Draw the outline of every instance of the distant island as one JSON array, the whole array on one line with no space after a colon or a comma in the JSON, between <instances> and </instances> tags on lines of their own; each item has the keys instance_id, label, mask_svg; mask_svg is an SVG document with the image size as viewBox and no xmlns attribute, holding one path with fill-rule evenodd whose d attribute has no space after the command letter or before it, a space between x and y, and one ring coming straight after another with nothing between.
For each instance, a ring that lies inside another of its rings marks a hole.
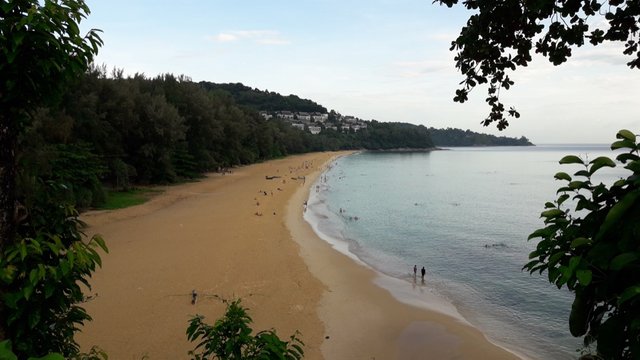
<instances>
[{"instance_id":1,"label":"distant island","mask_svg":"<svg viewBox=\"0 0 640 360\"><path fill-rule=\"evenodd\" d=\"M519 138L499 136L474 132L469 130L463 130L454 128L438 129L431 127L428 129L432 140L435 145L441 147L488 146L534 146L524 135Z\"/></svg>"}]
</instances>

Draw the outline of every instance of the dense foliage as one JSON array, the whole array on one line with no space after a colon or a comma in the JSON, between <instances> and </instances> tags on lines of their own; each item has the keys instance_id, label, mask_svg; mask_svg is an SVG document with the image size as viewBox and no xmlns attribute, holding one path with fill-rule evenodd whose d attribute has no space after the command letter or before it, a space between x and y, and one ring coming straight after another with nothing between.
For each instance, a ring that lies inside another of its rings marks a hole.
<instances>
[{"instance_id":1,"label":"dense foliage","mask_svg":"<svg viewBox=\"0 0 640 360\"><path fill-rule=\"evenodd\" d=\"M326 108L308 99L302 99L295 95L283 96L277 93L266 90L253 89L240 83L230 83L222 84L207 82L204 81L199 84L208 90L217 90L230 96L237 104L248 107L257 111L266 111L270 112L279 111L306 112L312 112L327 113Z\"/></svg>"},{"instance_id":2,"label":"dense foliage","mask_svg":"<svg viewBox=\"0 0 640 360\"><path fill-rule=\"evenodd\" d=\"M195 360L216 359L225 360L266 360L271 359L298 360L303 357L302 341L295 334L290 336L289 341L282 341L273 330L261 331L254 335L250 325L252 320L238 300L227 303L227 308L224 316L216 321L213 326L205 323L202 316L196 316L191 319L187 331L188 341L197 342L195 349L188 354Z\"/></svg>"},{"instance_id":3,"label":"dense foliage","mask_svg":"<svg viewBox=\"0 0 640 360\"><path fill-rule=\"evenodd\" d=\"M469 130L464 130L452 128L441 129L429 128L429 132L435 146L525 146L534 145L525 137L515 138L503 136L498 137L493 135L474 132Z\"/></svg>"},{"instance_id":4,"label":"dense foliage","mask_svg":"<svg viewBox=\"0 0 640 360\"><path fill-rule=\"evenodd\" d=\"M79 326L91 318L80 305L86 300L80 285L90 288L88 280L101 261L97 248L107 251L104 241L97 235L86 241L79 229L83 224L79 221L77 211L60 196L66 192L64 184L54 182L38 183L34 195L24 197L28 211L18 228L16 241L6 246L0 261L0 282L4 285L3 304L10 310L6 325L16 353L22 356L31 355L41 356L50 352L56 352L69 356L79 353L79 348L73 337Z\"/></svg>"},{"instance_id":5,"label":"dense foliage","mask_svg":"<svg viewBox=\"0 0 640 360\"><path fill-rule=\"evenodd\" d=\"M536 249L528 256L532 260L523 267L532 273L547 271L549 281L559 288L565 286L575 294L569 322L570 333L575 336L584 336L584 346L597 342L597 355L604 359L640 359L640 221L640 146L635 135L627 130L621 130L617 135L618 140L612 144L611 150L623 150L616 158L629 172L628 177L620 179L610 186L592 181L595 173L603 167L615 167L616 163L608 157L600 157L590 160L571 155L562 158L560 164L577 164L580 169L571 176L565 172L556 173L555 178L567 183L558 190L558 200L546 204L546 210L541 214L546 226L529 235L529 239L541 238Z\"/></svg>"},{"instance_id":6,"label":"dense foliage","mask_svg":"<svg viewBox=\"0 0 640 360\"><path fill-rule=\"evenodd\" d=\"M86 182L95 186L96 178L82 178L88 173L76 159L91 156L86 148L56 147L60 155L50 164L50 168L63 171L47 177L19 166L17 157L23 148L19 138L28 139L26 127L30 127L39 107L56 103L68 84L85 71L102 43L95 30L81 35L78 24L90 12L84 1L58 0L34 1L0 1L0 124L0 344L5 355L21 358L57 353L46 358L72 356L78 353L78 347L73 338L78 326L90 318L80 305L85 299L80 286L84 284L101 261L96 247L106 248L99 236L86 240L79 230L78 214L67 199L71 177L76 182ZM92 165L90 160L83 165Z\"/></svg>"},{"instance_id":7,"label":"dense foliage","mask_svg":"<svg viewBox=\"0 0 640 360\"><path fill-rule=\"evenodd\" d=\"M457 51L455 59L457 67L465 78L462 82L462 87L456 91L454 101L466 102L469 94L477 85L488 84L488 96L486 100L491 109L489 115L483 122L486 126L496 121L498 129L503 129L509 124L504 115L506 109L499 99L500 89L508 90L514 83L507 73L521 67L526 67L532 60L532 49L546 57L555 65L563 64L572 54L572 48L583 46L587 41L596 46L605 42L624 42L623 54L630 56L628 67L640 69L640 51L639 47L640 27L640 6L637 0L611 0L607 1L587 0L490 1L462 0L463 5L473 12L457 38L452 42L451 51ZM451 7L460 0L438 0L439 3ZM518 111L510 107L508 114L513 117L519 117Z\"/></svg>"},{"instance_id":8,"label":"dense foliage","mask_svg":"<svg viewBox=\"0 0 640 360\"><path fill-rule=\"evenodd\" d=\"M349 149L429 148L433 146L426 127L407 124L370 122L367 129L346 132L327 130L317 135L293 127L288 123L277 119L265 120L254 110L238 105L228 94L215 90L208 90L184 77L165 75L150 79L140 75L124 78L121 71L114 70L109 77L105 68L93 68L78 80L72 88L66 92L60 105L34 110L31 124L21 138L20 160L26 180L36 177L66 184L69 189L67 200L81 208L98 205L105 201L104 183L118 189L126 189L133 184L170 183L181 179L197 177L205 172L304 152ZM21 185L27 190L31 184L26 181Z\"/></svg>"}]
</instances>

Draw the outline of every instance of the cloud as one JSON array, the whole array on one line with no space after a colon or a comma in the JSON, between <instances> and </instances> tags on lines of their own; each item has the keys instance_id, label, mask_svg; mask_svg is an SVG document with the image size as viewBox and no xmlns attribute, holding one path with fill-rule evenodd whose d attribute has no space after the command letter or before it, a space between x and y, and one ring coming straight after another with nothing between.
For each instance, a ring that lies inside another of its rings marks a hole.
<instances>
[{"instance_id":1,"label":"cloud","mask_svg":"<svg viewBox=\"0 0 640 360\"><path fill-rule=\"evenodd\" d=\"M452 71L452 65L450 61L436 60L427 60L423 61L403 61L395 62L394 64L399 70L402 77L407 77L411 78L418 77L422 77L428 74L438 74Z\"/></svg>"},{"instance_id":2,"label":"cloud","mask_svg":"<svg viewBox=\"0 0 640 360\"><path fill-rule=\"evenodd\" d=\"M209 38L214 41L219 42L227 42L248 41L265 45L286 45L290 44L290 41L283 38L279 32L274 30L237 30L233 31L230 31L218 33L218 34Z\"/></svg>"},{"instance_id":3,"label":"cloud","mask_svg":"<svg viewBox=\"0 0 640 360\"><path fill-rule=\"evenodd\" d=\"M427 37L428 39L436 41L440 41L449 43L454 40L459 36L459 33L455 32L446 32L448 33L442 32L436 32L438 33L429 34Z\"/></svg>"},{"instance_id":4,"label":"cloud","mask_svg":"<svg viewBox=\"0 0 640 360\"><path fill-rule=\"evenodd\" d=\"M607 43L594 47L590 47L586 49L575 50L574 65L582 66L585 65L597 64L620 65L625 66L627 62L634 58L630 56L623 55L624 47L622 44L614 43L616 44Z\"/></svg>"},{"instance_id":5,"label":"cloud","mask_svg":"<svg viewBox=\"0 0 640 360\"><path fill-rule=\"evenodd\" d=\"M236 35L225 33L220 33L215 36L214 39L219 42L229 42L238 40L238 38Z\"/></svg>"}]
</instances>

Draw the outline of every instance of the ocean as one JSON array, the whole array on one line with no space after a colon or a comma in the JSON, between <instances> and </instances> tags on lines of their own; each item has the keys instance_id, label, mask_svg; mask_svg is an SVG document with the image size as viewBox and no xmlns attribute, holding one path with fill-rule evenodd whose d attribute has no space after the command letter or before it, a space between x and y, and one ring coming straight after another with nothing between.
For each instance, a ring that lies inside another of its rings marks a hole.
<instances>
[{"instance_id":1,"label":"ocean","mask_svg":"<svg viewBox=\"0 0 640 360\"><path fill-rule=\"evenodd\" d=\"M576 359L582 341L569 335L568 320L573 295L565 289L559 290L547 281L546 275L532 275L521 270L536 245L536 240L527 241L528 235L544 225L539 216L546 202L556 200L555 192L563 183L552 178L557 171L574 172L579 168L557 164L563 156L571 154L591 159L601 155L615 157L606 145L543 145L532 147L502 147L456 148L427 152L364 152L337 159L312 188L305 217L319 235L339 250L381 273L377 284L388 289L401 301L428 308L433 295L453 306L459 315L482 331L494 342L533 359ZM625 175L625 169L604 169L595 180L610 183ZM427 272L424 283L420 280L420 269L424 266ZM418 278L414 280L413 265L418 266Z\"/></svg>"}]
</instances>

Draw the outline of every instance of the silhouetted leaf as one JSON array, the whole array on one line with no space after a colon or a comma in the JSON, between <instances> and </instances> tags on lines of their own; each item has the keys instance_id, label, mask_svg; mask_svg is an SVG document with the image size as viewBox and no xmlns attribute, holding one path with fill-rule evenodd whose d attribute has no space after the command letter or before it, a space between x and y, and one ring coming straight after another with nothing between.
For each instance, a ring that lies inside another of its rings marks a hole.
<instances>
[{"instance_id":1,"label":"silhouetted leaf","mask_svg":"<svg viewBox=\"0 0 640 360\"><path fill-rule=\"evenodd\" d=\"M598 239L608 232L612 227L616 225L618 221L626 212L636 201L640 195L640 190L636 190L626 194L618 203L614 205L608 213L596 237Z\"/></svg>"},{"instance_id":2,"label":"silhouetted leaf","mask_svg":"<svg viewBox=\"0 0 640 360\"><path fill-rule=\"evenodd\" d=\"M631 141L624 139L626 140L615 141L617 142L612 143L611 148L613 150L621 149L622 148L631 149L635 149L636 145L633 141Z\"/></svg>"},{"instance_id":3,"label":"silhouetted leaf","mask_svg":"<svg viewBox=\"0 0 640 360\"><path fill-rule=\"evenodd\" d=\"M583 160L577 156L573 155L568 155L564 157L558 162L561 164L584 164Z\"/></svg>"},{"instance_id":4,"label":"silhouetted leaf","mask_svg":"<svg viewBox=\"0 0 640 360\"><path fill-rule=\"evenodd\" d=\"M541 213L541 217L544 217L548 219L560 216L564 214L564 211L561 210L556 208L557 209L552 209L544 211Z\"/></svg>"},{"instance_id":5,"label":"silhouetted leaf","mask_svg":"<svg viewBox=\"0 0 640 360\"><path fill-rule=\"evenodd\" d=\"M614 258L611 262L611 264L610 268L615 271L619 271L620 270L628 264L638 259L638 253L628 252L619 255Z\"/></svg>"},{"instance_id":6,"label":"silhouetted leaf","mask_svg":"<svg viewBox=\"0 0 640 360\"><path fill-rule=\"evenodd\" d=\"M559 172L555 174L554 178L557 180L565 180L570 181L573 179L565 172Z\"/></svg>"},{"instance_id":7,"label":"silhouetted leaf","mask_svg":"<svg viewBox=\"0 0 640 360\"><path fill-rule=\"evenodd\" d=\"M593 174L599 169L605 166L610 167L615 167L616 165L614 161L609 158L604 156L601 156L591 161L590 164L592 165L589 171L591 175Z\"/></svg>"},{"instance_id":8,"label":"silhouetted leaf","mask_svg":"<svg viewBox=\"0 0 640 360\"><path fill-rule=\"evenodd\" d=\"M587 286L591 283L592 277L592 272L589 270L577 270L576 272L576 276L581 286Z\"/></svg>"},{"instance_id":9,"label":"silhouetted leaf","mask_svg":"<svg viewBox=\"0 0 640 360\"><path fill-rule=\"evenodd\" d=\"M625 129L621 129L616 135L617 138L621 139L625 139L632 142L635 142L636 136L630 131Z\"/></svg>"},{"instance_id":10,"label":"silhouetted leaf","mask_svg":"<svg viewBox=\"0 0 640 360\"><path fill-rule=\"evenodd\" d=\"M570 246L575 249L576 248L586 245L590 245L592 242L592 240L587 238L582 237L578 237L580 238L577 238L572 241Z\"/></svg>"},{"instance_id":11,"label":"silhouetted leaf","mask_svg":"<svg viewBox=\"0 0 640 360\"><path fill-rule=\"evenodd\" d=\"M625 289L620 296L617 303L618 305L619 306L639 295L640 295L640 285L634 285Z\"/></svg>"}]
</instances>

